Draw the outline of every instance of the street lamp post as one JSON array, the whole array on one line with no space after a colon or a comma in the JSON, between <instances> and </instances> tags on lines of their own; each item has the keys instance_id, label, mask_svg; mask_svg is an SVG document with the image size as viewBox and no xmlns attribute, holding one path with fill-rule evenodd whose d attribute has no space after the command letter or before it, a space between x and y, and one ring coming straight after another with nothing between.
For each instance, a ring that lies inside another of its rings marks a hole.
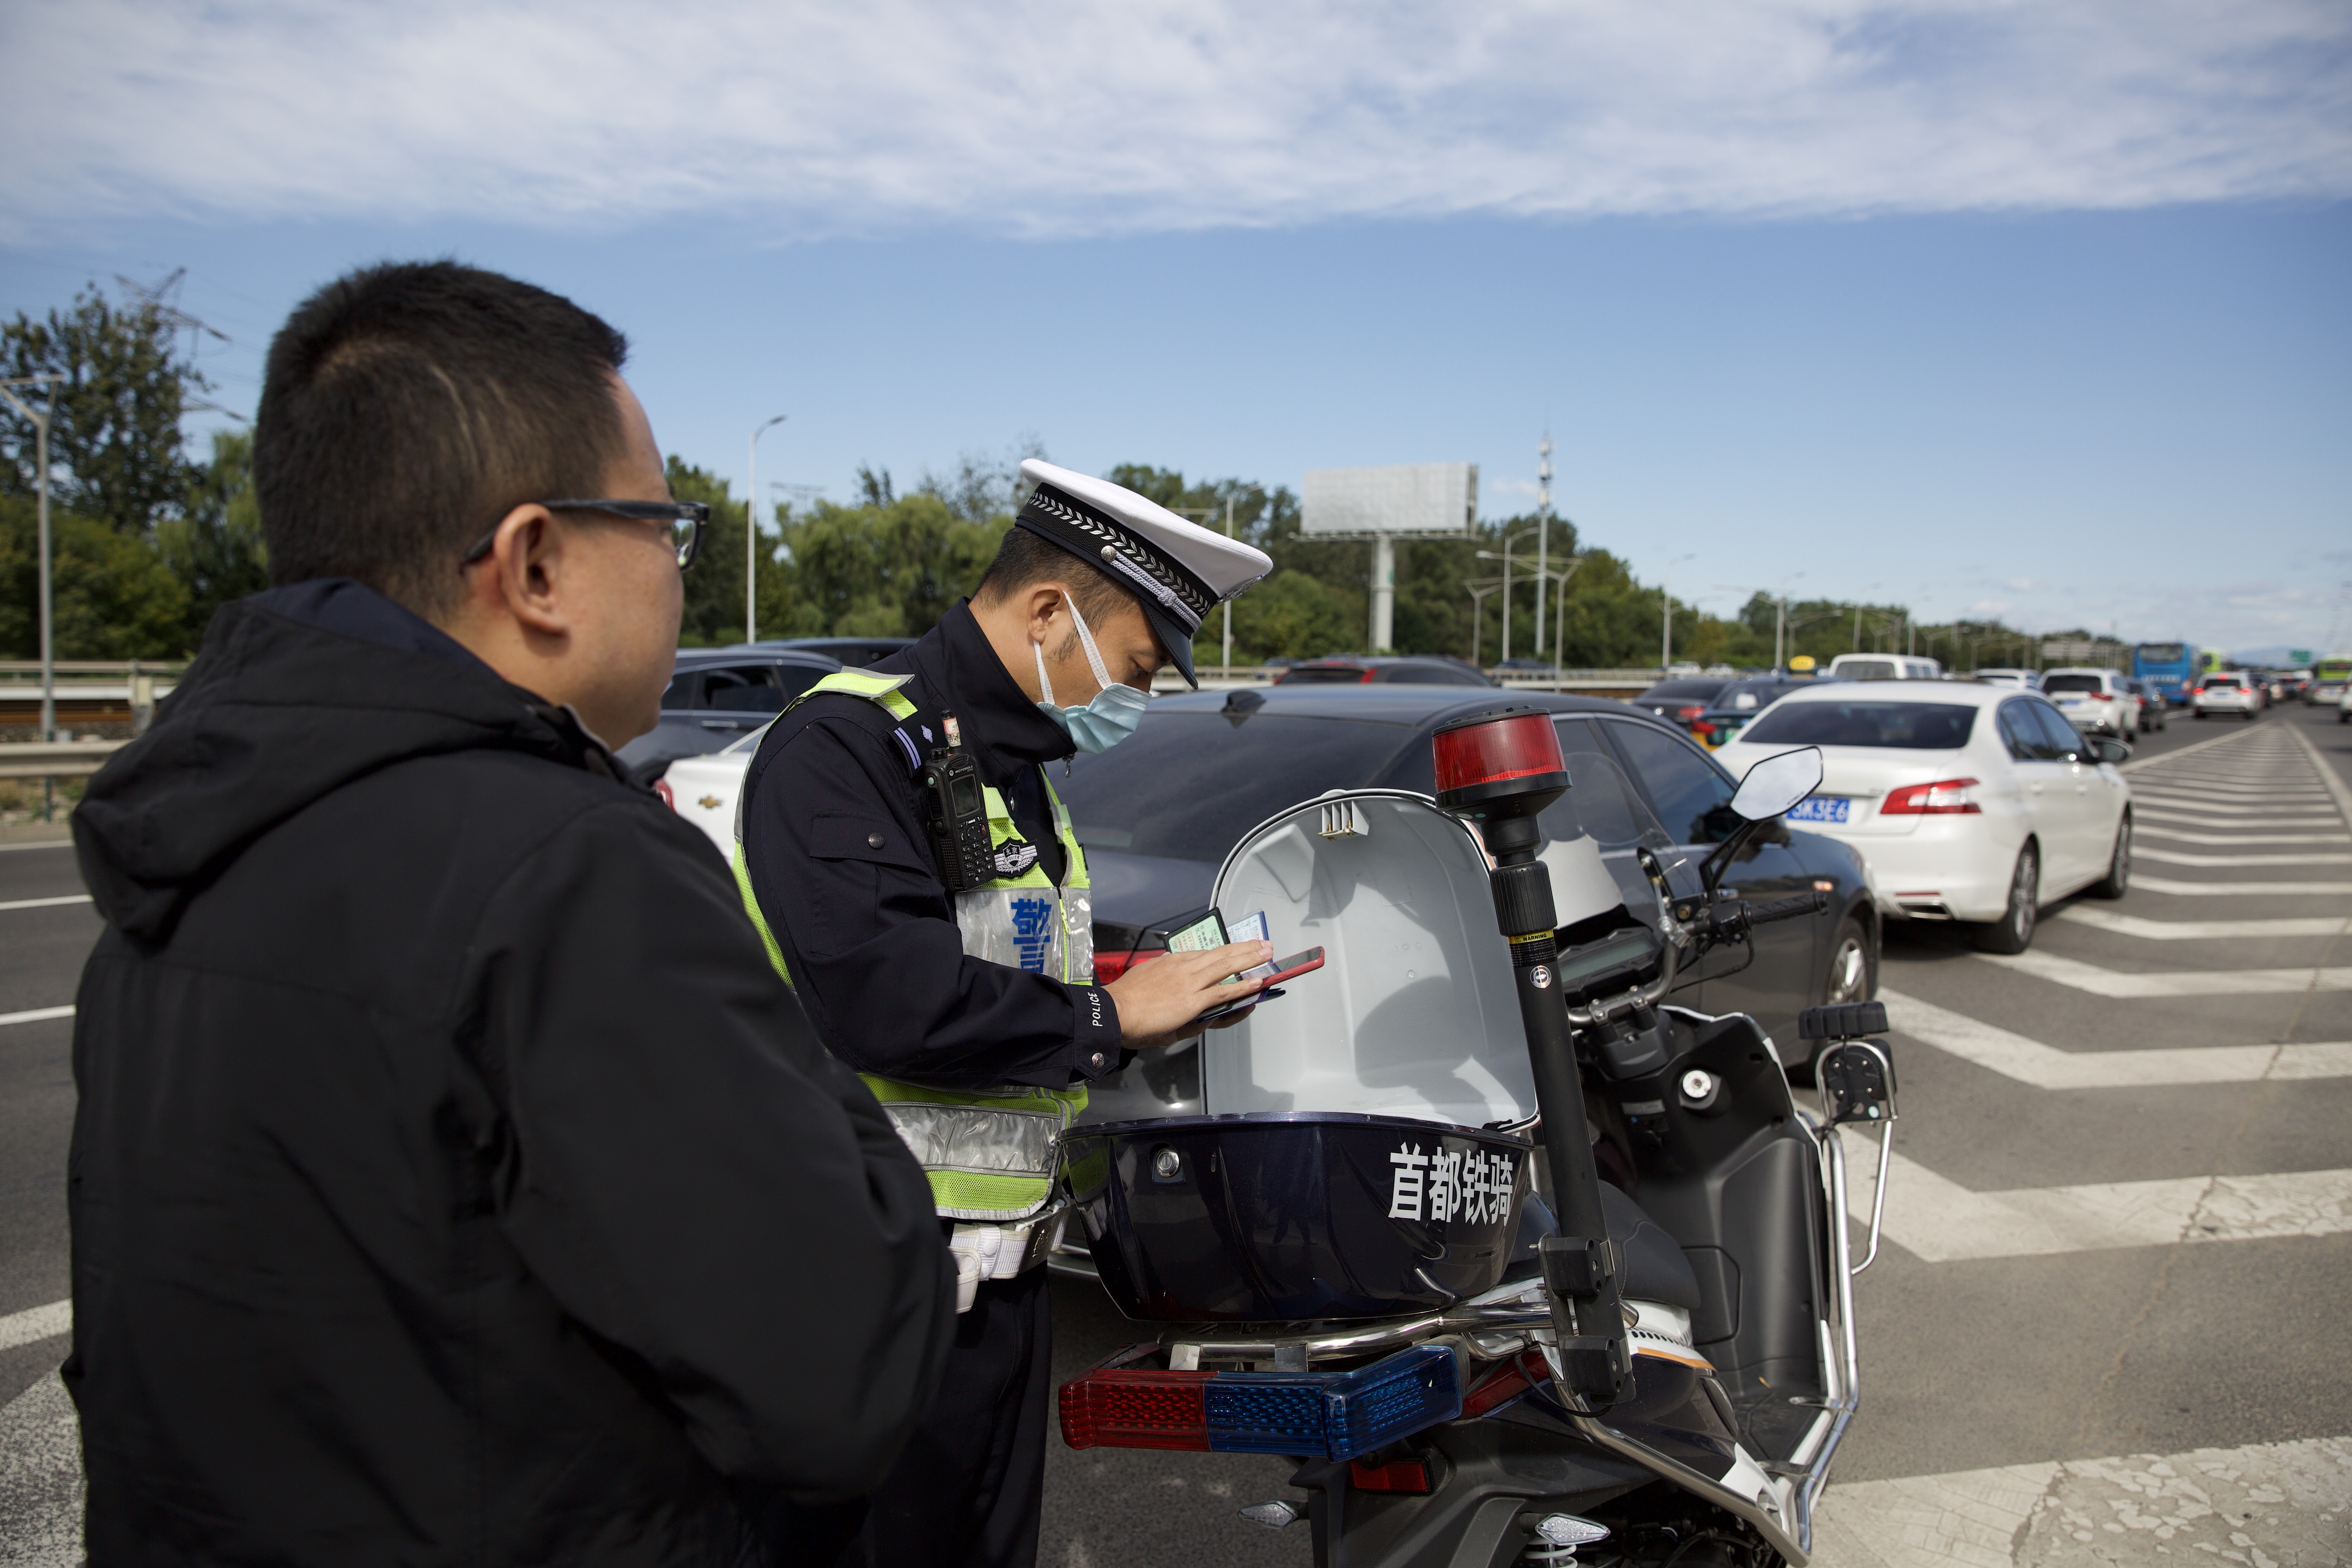
<instances>
[{"instance_id":1,"label":"street lamp post","mask_svg":"<svg viewBox=\"0 0 2352 1568\"><path fill-rule=\"evenodd\" d=\"M1232 634L1232 595L1228 595L1223 602L1223 636L1221 669L1222 677L1229 681L1231 678ZM1225 531L1230 541L1234 537L1234 497L1228 493L1225 505Z\"/></svg>"},{"instance_id":2,"label":"street lamp post","mask_svg":"<svg viewBox=\"0 0 2352 1568\"><path fill-rule=\"evenodd\" d=\"M1661 584L1664 611L1662 642L1661 679L1664 679L1664 672L1672 668L1671 647L1671 630L1673 616L1673 605L1669 584L1672 566L1696 559L1696 553L1687 553L1669 561L1662 573Z\"/></svg>"},{"instance_id":3,"label":"street lamp post","mask_svg":"<svg viewBox=\"0 0 2352 1568\"><path fill-rule=\"evenodd\" d=\"M1501 623L1501 643L1500 662L1507 664L1510 657L1510 640L1509 632L1511 600L1509 590L1511 579L1512 544L1528 531L1524 528L1505 536L1501 542L1504 547L1501 552L1480 551L1475 552L1475 559L1495 560L1502 563L1503 575L1500 586L1503 593ZM1543 590L1542 582L1538 580L1538 601L1540 607Z\"/></svg>"},{"instance_id":4,"label":"street lamp post","mask_svg":"<svg viewBox=\"0 0 2352 1568\"><path fill-rule=\"evenodd\" d=\"M757 640L755 587L759 493L756 479L756 456L758 441L766 430L787 420L788 415L779 414L755 428L750 436L747 482L746 626L745 641L748 645Z\"/></svg>"},{"instance_id":5,"label":"street lamp post","mask_svg":"<svg viewBox=\"0 0 2352 1568\"><path fill-rule=\"evenodd\" d=\"M1483 584L1466 579L1464 585L1473 599L1473 664L1483 668L1479 658L1482 642L1483 620L1483 603L1485 596L1502 590L1503 584L1498 583Z\"/></svg>"},{"instance_id":6,"label":"street lamp post","mask_svg":"<svg viewBox=\"0 0 2352 1568\"><path fill-rule=\"evenodd\" d=\"M35 425L37 436L37 610L41 689L39 727L44 742L56 741L53 631L53 594L50 521L50 466L48 449L51 420L48 407L37 411L9 389L36 384L50 384L50 402L55 402L54 384L66 378L58 374L0 381L0 395L21 416ZM54 820L53 780L44 780L44 819Z\"/></svg>"},{"instance_id":7,"label":"street lamp post","mask_svg":"<svg viewBox=\"0 0 2352 1568\"><path fill-rule=\"evenodd\" d=\"M1558 603L1552 626L1555 681L1556 685L1563 679L1564 658L1565 595L1569 582L1587 558L1583 554L1578 554L1566 559L1566 570L1552 574L1558 582Z\"/></svg>"}]
</instances>

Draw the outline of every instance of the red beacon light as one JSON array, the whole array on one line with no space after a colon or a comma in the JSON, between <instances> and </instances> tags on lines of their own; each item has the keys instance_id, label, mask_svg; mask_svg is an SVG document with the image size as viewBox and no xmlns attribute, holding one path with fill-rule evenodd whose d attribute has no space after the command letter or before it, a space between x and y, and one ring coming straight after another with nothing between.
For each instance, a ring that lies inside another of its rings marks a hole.
<instances>
[{"instance_id":1,"label":"red beacon light","mask_svg":"<svg viewBox=\"0 0 2352 1568\"><path fill-rule=\"evenodd\" d=\"M1531 855L1539 838L1533 818L1570 786L1552 716L1546 710L1520 708L1475 715L1442 726L1432 737L1437 802L1442 809L1477 823L1489 850L1500 861L1520 850Z\"/></svg>"}]
</instances>

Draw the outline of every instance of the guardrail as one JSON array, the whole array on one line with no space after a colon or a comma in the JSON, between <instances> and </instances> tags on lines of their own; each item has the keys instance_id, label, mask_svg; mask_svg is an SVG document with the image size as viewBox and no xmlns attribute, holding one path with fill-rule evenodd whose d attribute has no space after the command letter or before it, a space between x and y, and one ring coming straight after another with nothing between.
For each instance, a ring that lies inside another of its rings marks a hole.
<instances>
[{"instance_id":1,"label":"guardrail","mask_svg":"<svg viewBox=\"0 0 2352 1568\"><path fill-rule=\"evenodd\" d=\"M97 772L114 752L130 742L125 741L79 741L68 742L0 743L0 779L35 779L87 776Z\"/></svg>"},{"instance_id":2,"label":"guardrail","mask_svg":"<svg viewBox=\"0 0 2352 1568\"><path fill-rule=\"evenodd\" d=\"M1666 677L1656 668L1605 668L1571 667L1558 670L1490 669L1484 672L1505 689L1632 694L1643 690ZM1202 690L1268 687L1289 667L1234 667L1229 671L1212 665L1195 665ZM1154 693L1180 692L1189 689L1172 668L1161 671L1154 679Z\"/></svg>"},{"instance_id":3,"label":"guardrail","mask_svg":"<svg viewBox=\"0 0 2352 1568\"><path fill-rule=\"evenodd\" d=\"M53 661L52 669L57 676L115 676L126 678L142 674L174 678L185 672L189 660L59 660ZM0 680L30 679L37 682L42 668L37 660L0 660Z\"/></svg>"}]
</instances>

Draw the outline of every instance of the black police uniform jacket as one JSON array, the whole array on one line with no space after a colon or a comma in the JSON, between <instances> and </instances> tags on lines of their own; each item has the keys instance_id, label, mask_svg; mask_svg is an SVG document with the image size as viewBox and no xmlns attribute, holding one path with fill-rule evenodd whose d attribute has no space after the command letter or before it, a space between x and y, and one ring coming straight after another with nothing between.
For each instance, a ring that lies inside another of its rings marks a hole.
<instances>
[{"instance_id":1,"label":"black police uniform jacket","mask_svg":"<svg viewBox=\"0 0 2352 1568\"><path fill-rule=\"evenodd\" d=\"M506 683L437 630L356 584L325 580L228 606L153 726L98 774L72 821L83 873L107 924L82 977L73 1048L79 1099L69 1166L75 1338L63 1375L81 1411L91 1563L730 1563L786 1560L884 1477L937 1376L951 1331L953 1284L924 1177L864 1087L826 1056L763 955L726 868L705 838L615 772L572 717Z\"/></svg>"},{"instance_id":2,"label":"black police uniform jacket","mask_svg":"<svg viewBox=\"0 0 2352 1568\"><path fill-rule=\"evenodd\" d=\"M742 785L744 849L749 878L803 1003L826 1047L862 1072L950 1087L980 1088L1011 1083L1061 1089L1118 1072L1126 1059L1115 1004L1107 992L969 956L929 844L917 772L921 759L944 742L943 715L952 712L983 781L1002 793L1016 828L1057 885L1067 872L1039 767L1071 757L1073 742L1009 675L965 602L959 602L928 635L871 667L874 673L913 677L899 691L917 710L903 724L867 699L831 692L803 699L769 727Z\"/></svg>"}]
</instances>

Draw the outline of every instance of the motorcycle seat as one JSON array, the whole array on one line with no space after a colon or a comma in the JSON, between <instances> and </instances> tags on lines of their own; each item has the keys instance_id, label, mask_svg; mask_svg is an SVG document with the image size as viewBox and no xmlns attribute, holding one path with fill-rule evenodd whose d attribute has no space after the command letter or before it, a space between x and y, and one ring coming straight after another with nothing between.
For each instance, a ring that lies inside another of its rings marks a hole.
<instances>
[{"instance_id":1,"label":"motorcycle seat","mask_svg":"<svg viewBox=\"0 0 2352 1568\"><path fill-rule=\"evenodd\" d=\"M1617 1244L1622 1272L1620 1293L1625 1298L1659 1302L1696 1312L1703 1302L1695 1274L1680 1245L1621 1189L1604 1181L1599 1186L1609 1237ZM1531 1193L1523 1205L1517 1247L1505 1275L1506 1279L1533 1278L1539 1271L1535 1250L1538 1237L1558 1232L1559 1226L1542 1198Z\"/></svg>"}]
</instances>

